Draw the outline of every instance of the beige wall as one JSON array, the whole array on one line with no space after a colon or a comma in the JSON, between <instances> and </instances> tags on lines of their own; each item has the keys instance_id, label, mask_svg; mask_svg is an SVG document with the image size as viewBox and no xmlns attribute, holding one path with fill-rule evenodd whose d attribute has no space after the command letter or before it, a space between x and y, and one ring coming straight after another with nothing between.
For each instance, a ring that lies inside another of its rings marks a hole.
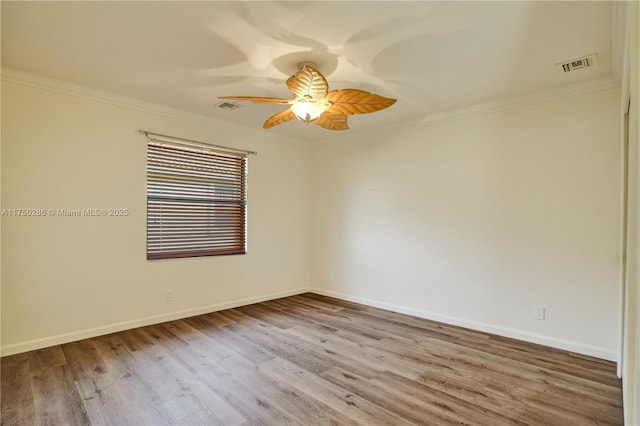
<instances>
[{"instance_id":1,"label":"beige wall","mask_svg":"<svg viewBox=\"0 0 640 426\"><path fill-rule=\"evenodd\" d=\"M619 89L614 89L388 134L372 133L369 137L347 137L314 145L313 160L312 257L313 283L321 292L421 316L616 360L619 333L621 190ZM547 306L547 319L541 322L533 318L534 304Z\"/></svg>"},{"instance_id":2,"label":"beige wall","mask_svg":"<svg viewBox=\"0 0 640 426\"><path fill-rule=\"evenodd\" d=\"M309 149L306 144L267 134L241 133L187 121L3 81L2 97L2 208L80 209L85 208L127 208L131 213L126 217L2 217L2 347L3 355L148 323L186 316L229 306L300 292L310 287L309 224ZM168 261L147 262L145 253L146 219L146 139L136 131L142 129L258 151L259 155L249 157L248 255ZM174 290L174 301L170 303L165 300L165 289Z\"/></svg>"},{"instance_id":3,"label":"beige wall","mask_svg":"<svg viewBox=\"0 0 640 426\"><path fill-rule=\"evenodd\" d=\"M388 134L340 137L311 145L266 134L243 133L4 81L2 96L2 208L59 208L126 207L132 212L127 218L53 217L36 218L2 217L2 354L6 354L310 289L434 319L613 359L616 355L620 270L620 194L619 93L614 89ZM145 144L138 128L257 150L260 155L250 158L249 255L152 263L145 260ZM547 306L547 320L533 320L533 305ZM173 289L175 301L165 302L165 289Z\"/></svg>"},{"instance_id":4,"label":"beige wall","mask_svg":"<svg viewBox=\"0 0 640 426\"><path fill-rule=\"evenodd\" d=\"M640 157L640 132L639 128L640 104L640 89L638 80L640 73L640 8L638 2L628 2L629 28L629 47L628 51L630 107L629 114L629 162L628 185L627 268L626 272L624 338L622 372L624 395L625 424L632 425L640 425L640 292L639 288L640 274L640 253L639 249L640 235L640 175L639 171Z\"/></svg>"}]
</instances>

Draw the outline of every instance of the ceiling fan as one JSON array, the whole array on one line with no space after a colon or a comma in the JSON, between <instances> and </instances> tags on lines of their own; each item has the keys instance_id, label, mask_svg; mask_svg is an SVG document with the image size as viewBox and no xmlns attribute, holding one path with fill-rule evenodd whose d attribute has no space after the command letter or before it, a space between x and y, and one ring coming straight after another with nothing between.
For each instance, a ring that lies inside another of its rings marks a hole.
<instances>
[{"instance_id":1,"label":"ceiling fan","mask_svg":"<svg viewBox=\"0 0 640 426\"><path fill-rule=\"evenodd\" d=\"M220 99L224 99L272 104L286 104L291 106L267 119L263 124L263 128L270 128L296 118L301 121L315 124L323 128L331 130L348 130L347 114L361 114L379 111L394 104L396 99L388 98L357 89L328 90L328 83L324 76L315 68L315 64L303 63L299 65L300 71L288 79L286 83L289 89L296 96L292 99L243 96L221 96Z\"/></svg>"}]
</instances>

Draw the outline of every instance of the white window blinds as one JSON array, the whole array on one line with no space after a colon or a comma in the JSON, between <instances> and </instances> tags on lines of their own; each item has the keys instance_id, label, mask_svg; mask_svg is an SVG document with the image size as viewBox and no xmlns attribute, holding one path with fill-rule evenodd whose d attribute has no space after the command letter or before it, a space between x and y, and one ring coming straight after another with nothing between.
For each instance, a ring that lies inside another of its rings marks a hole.
<instances>
[{"instance_id":1,"label":"white window blinds","mask_svg":"<svg viewBox=\"0 0 640 426\"><path fill-rule=\"evenodd\" d=\"M246 254L247 178L247 155L219 151L205 146L149 138L147 148L147 260L238 254Z\"/></svg>"}]
</instances>

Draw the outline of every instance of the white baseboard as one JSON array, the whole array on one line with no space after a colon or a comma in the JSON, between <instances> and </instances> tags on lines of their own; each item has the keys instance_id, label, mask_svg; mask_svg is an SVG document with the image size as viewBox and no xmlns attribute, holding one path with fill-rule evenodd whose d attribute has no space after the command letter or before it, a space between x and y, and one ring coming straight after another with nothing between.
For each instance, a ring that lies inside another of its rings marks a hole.
<instances>
[{"instance_id":1,"label":"white baseboard","mask_svg":"<svg viewBox=\"0 0 640 426\"><path fill-rule=\"evenodd\" d=\"M440 322L461 327L538 344L572 352L595 357L615 362L618 358L617 353L612 351L576 342L544 336L520 330L512 329L455 317L438 314L418 309L401 306L324 289L317 288L313 288L311 292L322 295L336 298L382 309Z\"/></svg>"},{"instance_id":2,"label":"white baseboard","mask_svg":"<svg viewBox=\"0 0 640 426\"><path fill-rule=\"evenodd\" d=\"M56 335L0 346L0 356L6 356L66 343L126 330L160 323L218 311L299 294L312 291L312 288L298 288L249 298L241 299L179 311L167 313L111 324L74 331Z\"/></svg>"},{"instance_id":3,"label":"white baseboard","mask_svg":"<svg viewBox=\"0 0 640 426\"><path fill-rule=\"evenodd\" d=\"M552 338L522 331L434 313L418 309L401 306L324 289L307 287L279 292L248 298L235 300L186 310L178 311L75 331L1 346L0 351L1 356L6 356L89 338L126 330L218 311L304 293L310 292L387 310L489 333L552 347L612 361L617 361L617 354L611 351L571 341Z\"/></svg>"}]
</instances>

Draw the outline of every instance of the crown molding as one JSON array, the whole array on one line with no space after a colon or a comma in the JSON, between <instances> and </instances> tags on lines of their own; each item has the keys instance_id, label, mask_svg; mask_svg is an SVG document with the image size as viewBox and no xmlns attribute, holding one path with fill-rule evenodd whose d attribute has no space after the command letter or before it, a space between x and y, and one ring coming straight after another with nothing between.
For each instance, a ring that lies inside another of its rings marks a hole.
<instances>
[{"instance_id":1,"label":"crown molding","mask_svg":"<svg viewBox=\"0 0 640 426\"><path fill-rule=\"evenodd\" d=\"M559 88L545 90L524 95L471 106L451 111L424 116L422 118L399 122L389 125L351 131L346 134L337 135L333 132L330 137L315 139L311 142L324 142L342 140L365 136L395 133L405 130L429 126L444 122L472 117L578 95L619 87L622 83L611 75L602 78ZM212 117L137 99L45 77L9 68L1 67L0 80L13 83L126 108L213 127L225 130L243 133L256 137L265 138L265 133L252 128L228 122ZM300 142L310 142L287 136L278 134L279 139L286 138Z\"/></svg>"},{"instance_id":2,"label":"crown molding","mask_svg":"<svg viewBox=\"0 0 640 426\"><path fill-rule=\"evenodd\" d=\"M611 75L609 76L558 88L544 90L523 95L485 103L463 108L449 112L431 115L426 117L420 121L420 125L429 125L438 122L446 121L497 112L551 101L590 93L620 87L620 82Z\"/></svg>"},{"instance_id":3,"label":"crown molding","mask_svg":"<svg viewBox=\"0 0 640 426\"><path fill-rule=\"evenodd\" d=\"M428 115L421 118L399 122L389 125L359 130L346 134L320 139L320 141L326 142L370 135L384 135L406 130L420 128L438 124L445 122L463 119L537 104L564 98L620 87L622 83L612 75L601 78L558 88L544 90L530 93L523 95L475 105L445 112Z\"/></svg>"},{"instance_id":4,"label":"crown molding","mask_svg":"<svg viewBox=\"0 0 640 426\"><path fill-rule=\"evenodd\" d=\"M37 75L2 66L0 73L0 80L7 82L26 86L107 104L185 121L197 124L211 126L219 129L243 133L253 136L266 137L265 133L251 128L231 123L212 117L137 99L113 93Z\"/></svg>"}]
</instances>

